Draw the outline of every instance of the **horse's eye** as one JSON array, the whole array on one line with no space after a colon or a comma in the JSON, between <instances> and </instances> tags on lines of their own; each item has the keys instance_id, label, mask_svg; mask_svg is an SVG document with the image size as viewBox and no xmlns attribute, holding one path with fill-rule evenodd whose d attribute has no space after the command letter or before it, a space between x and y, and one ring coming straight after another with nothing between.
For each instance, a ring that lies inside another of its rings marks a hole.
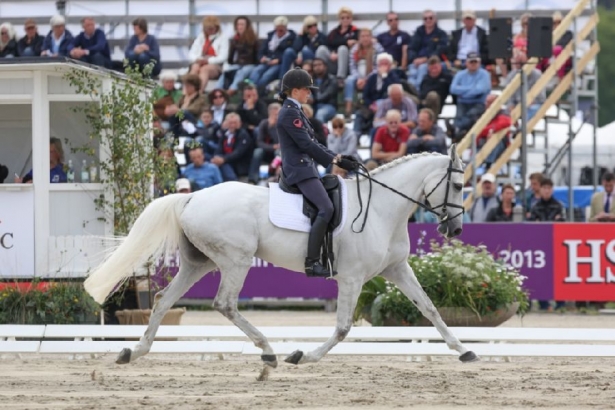
<instances>
[{"instance_id":1,"label":"horse's eye","mask_svg":"<svg viewBox=\"0 0 615 410\"><path fill-rule=\"evenodd\" d=\"M454 183L453 186L456 191L461 191L463 189L463 185L460 183Z\"/></svg>"}]
</instances>

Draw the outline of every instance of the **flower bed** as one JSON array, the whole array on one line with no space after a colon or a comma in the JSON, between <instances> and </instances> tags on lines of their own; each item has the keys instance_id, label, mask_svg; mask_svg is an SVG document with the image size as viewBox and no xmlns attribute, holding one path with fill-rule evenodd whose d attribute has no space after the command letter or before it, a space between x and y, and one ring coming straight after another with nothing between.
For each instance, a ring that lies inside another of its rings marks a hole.
<instances>
[{"instance_id":1,"label":"flower bed","mask_svg":"<svg viewBox=\"0 0 615 410\"><path fill-rule=\"evenodd\" d=\"M524 314L529 308L529 298L522 285L525 278L517 270L494 258L483 246L475 246L464 244L456 239L441 245L432 241L430 252L410 256L408 261L421 285L441 314L445 322L450 325L482 325L493 326L503 318L508 319L515 313ZM430 325L411 301L394 285L378 277L365 284L355 314L355 320L363 317L376 326L389 325ZM472 322L468 320L468 316L474 316L476 320Z\"/></svg>"}]
</instances>

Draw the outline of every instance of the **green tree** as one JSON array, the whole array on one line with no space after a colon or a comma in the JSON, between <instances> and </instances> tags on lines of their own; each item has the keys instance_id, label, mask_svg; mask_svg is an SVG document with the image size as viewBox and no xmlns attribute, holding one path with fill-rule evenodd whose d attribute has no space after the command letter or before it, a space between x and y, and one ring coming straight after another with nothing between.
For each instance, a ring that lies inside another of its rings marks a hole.
<instances>
[{"instance_id":1,"label":"green tree","mask_svg":"<svg viewBox=\"0 0 615 410\"><path fill-rule=\"evenodd\" d=\"M608 86L615 77L615 10L610 10L600 7L599 10L598 39L601 49L597 59L598 69L598 84L600 85L598 93L599 101L599 127L615 121L615 87Z\"/></svg>"}]
</instances>

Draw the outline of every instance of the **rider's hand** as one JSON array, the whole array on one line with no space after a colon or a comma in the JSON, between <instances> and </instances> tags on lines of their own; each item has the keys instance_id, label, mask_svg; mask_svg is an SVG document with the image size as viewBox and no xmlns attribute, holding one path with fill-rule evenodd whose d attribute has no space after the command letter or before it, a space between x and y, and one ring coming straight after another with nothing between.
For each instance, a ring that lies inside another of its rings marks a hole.
<instances>
[{"instance_id":1,"label":"rider's hand","mask_svg":"<svg viewBox=\"0 0 615 410\"><path fill-rule=\"evenodd\" d=\"M348 155L342 155L341 158L346 159L350 161L354 162L358 164L359 162L354 156Z\"/></svg>"},{"instance_id":2,"label":"rider's hand","mask_svg":"<svg viewBox=\"0 0 615 410\"><path fill-rule=\"evenodd\" d=\"M355 160L353 161L343 157L341 159L337 161L336 165L339 167L348 171L354 171L358 169L359 165L358 161Z\"/></svg>"}]
</instances>

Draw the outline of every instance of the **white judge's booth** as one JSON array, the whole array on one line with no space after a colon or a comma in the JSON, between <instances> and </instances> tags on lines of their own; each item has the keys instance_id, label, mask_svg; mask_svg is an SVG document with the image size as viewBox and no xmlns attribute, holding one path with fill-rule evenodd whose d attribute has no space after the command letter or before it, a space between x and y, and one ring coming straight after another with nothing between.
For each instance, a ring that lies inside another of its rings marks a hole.
<instances>
[{"instance_id":1,"label":"white judge's booth","mask_svg":"<svg viewBox=\"0 0 615 410\"><path fill-rule=\"evenodd\" d=\"M5 63L0 65L0 163L8 167L9 175L4 184L0 184L0 279L41 277L48 278L84 276L104 258L104 237L111 237L113 233L113 220L96 209L94 199L105 193L100 183L82 183L80 178L81 164L85 158L90 165L92 158L83 153L71 153L71 147L78 147L97 140L91 140L85 115L74 110L84 104L96 104L90 96L78 94L64 77L69 70L86 70L101 78L103 91L111 85L111 72L69 62L39 62L17 64ZM62 141L65 165L71 159L75 170L75 183L50 183L50 137L57 137ZM33 183L13 183L16 175L22 177L31 170L33 171ZM95 159L100 160L106 154L95 145Z\"/></svg>"}]
</instances>

